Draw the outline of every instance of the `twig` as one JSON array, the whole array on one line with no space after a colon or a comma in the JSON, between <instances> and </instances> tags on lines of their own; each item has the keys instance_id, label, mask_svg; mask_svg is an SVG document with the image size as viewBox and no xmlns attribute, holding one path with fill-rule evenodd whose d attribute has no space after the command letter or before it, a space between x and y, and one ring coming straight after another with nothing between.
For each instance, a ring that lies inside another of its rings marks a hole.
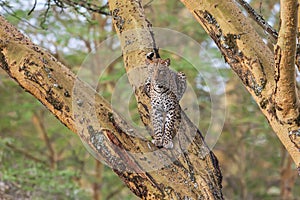
<instances>
[{"instance_id":1,"label":"twig","mask_svg":"<svg viewBox=\"0 0 300 200\"><path fill-rule=\"evenodd\" d=\"M34 114L32 119L33 123L38 131L39 131L42 136L49 151L49 155L48 156L51 168L53 169L55 166L55 152L50 140L50 138L49 138L46 130L45 129L44 125L41 120L39 116L36 114Z\"/></svg>"},{"instance_id":2,"label":"twig","mask_svg":"<svg viewBox=\"0 0 300 200\"><path fill-rule=\"evenodd\" d=\"M20 149L11 144L7 143L6 142L6 146L18 153L20 153L24 155L26 157L36 162L42 163L43 164L47 166L49 165L45 162L45 161L38 158L28 153L26 150Z\"/></svg>"},{"instance_id":3,"label":"twig","mask_svg":"<svg viewBox=\"0 0 300 200\"><path fill-rule=\"evenodd\" d=\"M26 24L36 29L41 30L41 29L36 26L32 25L31 23L26 20L25 20L17 15L13 10L11 7L11 6L5 4L4 6L4 4L0 4L0 5L2 8L7 14L12 16L20 21L25 23Z\"/></svg>"},{"instance_id":4,"label":"twig","mask_svg":"<svg viewBox=\"0 0 300 200\"><path fill-rule=\"evenodd\" d=\"M37 0L35 0L35 2L32 8L28 13L29 16L35 9L37 4Z\"/></svg>"},{"instance_id":5,"label":"twig","mask_svg":"<svg viewBox=\"0 0 300 200\"><path fill-rule=\"evenodd\" d=\"M111 15L110 12L105 11L103 11L108 9L108 4L104 4L106 5L100 7L97 5L89 2L85 0L78 1L70 0L59 0L59 1L75 8L78 6L85 8L90 11L95 12L101 14L110 16Z\"/></svg>"},{"instance_id":6,"label":"twig","mask_svg":"<svg viewBox=\"0 0 300 200\"><path fill-rule=\"evenodd\" d=\"M243 0L237 0L238 3L247 11L251 18L267 32L273 37L273 39L277 40L278 36L278 32L271 26L266 22L264 18L253 9L248 3Z\"/></svg>"},{"instance_id":7,"label":"twig","mask_svg":"<svg viewBox=\"0 0 300 200\"><path fill-rule=\"evenodd\" d=\"M93 199L96 200L101 200L101 189L102 185L101 182L103 169L103 165L100 161L96 160L95 167L95 177L97 181L94 182L92 187L93 189Z\"/></svg>"},{"instance_id":8,"label":"twig","mask_svg":"<svg viewBox=\"0 0 300 200\"><path fill-rule=\"evenodd\" d=\"M262 0L260 0L259 7L260 14L262 14Z\"/></svg>"},{"instance_id":9,"label":"twig","mask_svg":"<svg viewBox=\"0 0 300 200\"><path fill-rule=\"evenodd\" d=\"M48 14L51 6L51 0L48 0L46 4L47 7L45 12L44 13L43 18L40 24L40 26L44 29L46 29L45 25Z\"/></svg>"},{"instance_id":10,"label":"twig","mask_svg":"<svg viewBox=\"0 0 300 200\"><path fill-rule=\"evenodd\" d=\"M123 185L121 185L117 188L114 190L109 194L108 195L106 198L106 200L112 199L113 197L122 191L125 187L125 185L121 184Z\"/></svg>"},{"instance_id":11,"label":"twig","mask_svg":"<svg viewBox=\"0 0 300 200\"><path fill-rule=\"evenodd\" d=\"M149 7L154 0L150 0L150 1L146 3L143 7L145 8Z\"/></svg>"}]
</instances>

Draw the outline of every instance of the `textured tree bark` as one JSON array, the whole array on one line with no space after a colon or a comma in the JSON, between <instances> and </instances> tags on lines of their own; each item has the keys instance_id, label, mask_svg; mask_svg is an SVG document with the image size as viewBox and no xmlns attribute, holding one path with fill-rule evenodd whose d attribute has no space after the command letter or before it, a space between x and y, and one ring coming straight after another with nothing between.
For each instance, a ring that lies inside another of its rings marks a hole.
<instances>
[{"instance_id":1,"label":"textured tree bark","mask_svg":"<svg viewBox=\"0 0 300 200\"><path fill-rule=\"evenodd\" d=\"M280 0L281 8L280 16L281 20L281 24L277 43L275 47L275 79L276 83L275 88L275 99L276 107L279 107L276 111L278 118L286 123L292 122L294 120L299 116L299 107L298 92L296 87L295 70L296 43L297 29L297 24L298 4L297 0Z\"/></svg>"},{"instance_id":2,"label":"textured tree bark","mask_svg":"<svg viewBox=\"0 0 300 200\"><path fill-rule=\"evenodd\" d=\"M172 180L172 171L181 172L176 182L177 182L176 189L173 185L168 189L171 189L169 195L162 197L167 199L172 198L178 199L187 198L191 198L218 199L222 199L221 186L221 175L216 158L206 145L200 132L195 125L194 126L183 112L182 113L183 123L182 121L183 129L179 134L183 137L179 139L179 143L183 143L189 135L195 135L194 141L190 145L187 150L188 154L181 151L182 155L176 162L181 165L186 167L184 171L172 164L166 168L160 170L162 174ZM150 23L145 17L143 8L140 1L117 1L113 0L108 3L112 14L114 25L121 42L124 62L126 71L127 71L129 80L134 89L134 91L138 104L139 111L144 124L151 130L151 125L149 115L149 110L151 109L149 97L144 93L143 86L139 85L139 81L135 81L137 76L131 74L131 70L136 70L137 74L140 69L145 70L145 58L147 53L151 51L156 52L156 46ZM190 183L186 184L190 186L181 185L181 179L186 177L185 173L189 173L192 174L192 178L186 180ZM201 186L201 191L195 188L191 190L192 185L196 186L200 184ZM165 186L169 180L163 180L160 184ZM162 189L167 187L163 186ZM181 191L178 193L175 191Z\"/></svg>"},{"instance_id":3,"label":"textured tree bark","mask_svg":"<svg viewBox=\"0 0 300 200\"><path fill-rule=\"evenodd\" d=\"M300 34L298 34L297 35L297 40L298 42L296 48L297 46L296 57L296 64L299 72L300 70L300 42L299 44L300 38ZM299 13L300 11L299 6L298 8L297 21L298 25L297 23L297 29L298 33L300 33L300 13ZM300 0L298 0L298 6L300 5Z\"/></svg>"},{"instance_id":4,"label":"textured tree bark","mask_svg":"<svg viewBox=\"0 0 300 200\"><path fill-rule=\"evenodd\" d=\"M143 155L158 149L147 140L132 136L133 134L138 135L138 133L132 133L133 128L116 113L112 109L110 104L85 83L80 80L66 67L61 64L50 54L34 44L14 27L7 22L4 18L0 17L0 66L22 87L45 105L62 123L79 136L94 156L108 164L135 194L142 199L223 199L221 182L222 178L217 159L206 145L200 132L183 113L183 125L186 132L180 132L179 143L192 142L184 152L179 145L171 151L163 149L149 157ZM154 42L149 28L149 24L144 17L142 7L138 1L129 1L118 2L111 1L110 5L117 30L119 34L128 29L141 26L146 27L143 34L138 36L138 40L133 41L133 36L131 44L143 44L148 42L154 47ZM127 70L139 65L144 65L145 54L149 49L145 49L127 52L123 45L129 43L121 38L125 63ZM150 121L149 116L149 98L143 93L141 88L135 88L135 92L138 99L138 104L142 117L143 122L148 126ZM159 167L161 156L168 165ZM195 135L192 141L186 141L189 135ZM96 121L90 121L92 117ZM153 170L146 171L145 168Z\"/></svg>"},{"instance_id":5,"label":"textured tree bark","mask_svg":"<svg viewBox=\"0 0 300 200\"><path fill-rule=\"evenodd\" d=\"M295 86L294 56L297 19L297 1L286 1L287 5L282 6L283 12L280 17L285 18L285 25L281 31L275 52L277 56L274 56L274 52L269 49L260 37L239 8L234 1L208 0L204 1L188 0L182 0L182 1L214 41L222 53L226 61L241 79L244 85L251 94L268 120L271 126L292 157L297 166L300 167L300 127L297 89ZM286 59L281 59L284 50ZM289 37L292 41L287 41ZM285 45L283 47L282 41ZM278 56L279 52L281 56Z\"/></svg>"}]
</instances>

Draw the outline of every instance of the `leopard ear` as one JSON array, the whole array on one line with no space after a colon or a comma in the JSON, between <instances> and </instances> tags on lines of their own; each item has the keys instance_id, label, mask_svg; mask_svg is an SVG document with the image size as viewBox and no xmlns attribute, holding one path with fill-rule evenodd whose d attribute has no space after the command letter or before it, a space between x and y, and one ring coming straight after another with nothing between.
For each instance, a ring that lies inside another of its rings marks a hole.
<instances>
[{"instance_id":1,"label":"leopard ear","mask_svg":"<svg viewBox=\"0 0 300 200\"><path fill-rule=\"evenodd\" d=\"M150 52L146 54L146 58L150 60L153 60L154 54L154 52Z\"/></svg>"},{"instance_id":2,"label":"leopard ear","mask_svg":"<svg viewBox=\"0 0 300 200\"><path fill-rule=\"evenodd\" d=\"M168 58L164 60L163 60L162 64L166 66L166 67L170 66L170 59Z\"/></svg>"}]
</instances>

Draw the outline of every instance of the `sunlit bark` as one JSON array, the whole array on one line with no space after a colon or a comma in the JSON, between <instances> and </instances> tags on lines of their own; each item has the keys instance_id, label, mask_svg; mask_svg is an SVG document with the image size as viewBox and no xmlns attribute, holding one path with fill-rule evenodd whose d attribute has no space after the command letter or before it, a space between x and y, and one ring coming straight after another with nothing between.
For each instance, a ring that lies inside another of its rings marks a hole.
<instances>
[{"instance_id":1,"label":"sunlit bark","mask_svg":"<svg viewBox=\"0 0 300 200\"><path fill-rule=\"evenodd\" d=\"M222 53L226 61L240 78L245 86L259 106L262 112L268 120L271 126L291 156L298 167L300 166L300 128L297 90L295 86L294 55L295 57L295 39L298 7L296 1L290 1L289 4L282 7L286 11L280 16L285 19L285 24L279 35L280 39L278 45L282 45L282 42L290 47L285 46L277 47L275 52L277 57L267 46L237 5L235 1L208 0L204 1L188 0L182 0L182 1L214 41ZM278 54L278 47L280 52L285 51L285 55L290 54L284 59L279 59ZM287 41L290 37L291 41Z\"/></svg>"}]
</instances>

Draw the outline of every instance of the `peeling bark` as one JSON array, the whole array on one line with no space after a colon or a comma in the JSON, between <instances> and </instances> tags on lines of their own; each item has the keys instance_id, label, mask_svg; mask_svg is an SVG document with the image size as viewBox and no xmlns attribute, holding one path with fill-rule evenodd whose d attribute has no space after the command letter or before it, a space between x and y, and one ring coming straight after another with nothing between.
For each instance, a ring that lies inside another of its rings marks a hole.
<instances>
[{"instance_id":1,"label":"peeling bark","mask_svg":"<svg viewBox=\"0 0 300 200\"><path fill-rule=\"evenodd\" d=\"M222 53L226 61L240 78L245 86L259 106L262 112L268 120L271 126L291 156L298 167L300 167L300 134L297 91L295 85L294 64L293 60L294 44L294 40L290 42L291 53L289 60L283 61L289 63L289 67L284 67L278 68L287 74L281 77L282 84L278 87L278 69L276 73L274 54L262 40L240 9L234 1L208 0L204 1L188 0L181 0L190 11L214 41ZM289 25L294 27L295 19L288 21ZM293 3L294 7L291 12L294 17L296 17L294 10L298 8ZM284 40L286 44L289 42ZM283 60L279 60L282 64ZM279 93L284 96L277 95ZM280 46L280 53L282 51Z\"/></svg>"}]
</instances>

